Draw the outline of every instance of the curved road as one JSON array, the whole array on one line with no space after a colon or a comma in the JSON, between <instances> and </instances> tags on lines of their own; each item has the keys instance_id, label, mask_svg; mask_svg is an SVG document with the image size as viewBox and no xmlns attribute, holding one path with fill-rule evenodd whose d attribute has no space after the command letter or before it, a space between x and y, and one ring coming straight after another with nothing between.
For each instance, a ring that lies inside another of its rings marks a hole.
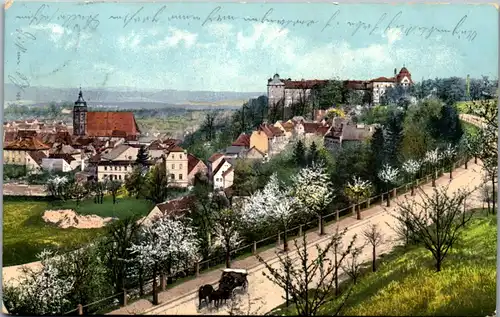
<instances>
[{"instance_id":1,"label":"curved road","mask_svg":"<svg viewBox=\"0 0 500 317\"><path fill-rule=\"evenodd\" d=\"M248 275L249 286L247 295L240 295L236 301L243 314L264 314L284 302L282 289L267 279L262 273L268 270L262 265L250 270ZM384 242L377 250L379 256L392 250L396 242L394 241L395 235L389 224L393 226L395 221L391 214L397 207L396 201L403 201L404 195L392 200L391 207L357 223L349 228L343 240L344 245L348 243L354 234L358 235L358 245L364 244L362 237L362 231L370 224L375 223L381 228L384 235ZM180 315L191 314L203 315L207 314L228 315L230 310L230 302L217 311L206 308L197 309L197 296L196 292L171 302L151 308L144 313L154 315ZM466 171L463 167L455 169L454 178L451 182L447 173L436 181L438 187L449 184L449 192L465 187L470 189L482 185L482 175L481 166L469 162L469 167ZM328 233L326 237L309 245L308 250L310 258L315 258L316 251L315 245L325 246L330 237ZM475 191L467 202L468 208L481 207L479 191ZM360 258L360 262L371 261L371 250L366 246ZM429 195L432 191L432 186L426 185L422 189ZM274 267L279 267L276 258L269 262ZM418 195L412 197L408 195L408 199L422 200ZM332 232L334 226L330 226L325 232Z\"/></svg>"}]
</instances>

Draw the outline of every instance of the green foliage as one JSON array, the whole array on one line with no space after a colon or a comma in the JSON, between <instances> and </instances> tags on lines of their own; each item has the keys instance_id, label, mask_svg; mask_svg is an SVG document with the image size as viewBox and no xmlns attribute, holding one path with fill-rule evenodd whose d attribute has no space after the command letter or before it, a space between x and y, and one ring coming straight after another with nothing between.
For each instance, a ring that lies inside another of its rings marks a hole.
<instances>
[{"instance_id":1,"label":"green foliage","mask_svg":"<svg viewBox=\"0 0 500 317\"><path fill-rule=\"evenodd\" d=\"M308 154L307 158L308 164L312 164L312 162L316 162L318 159L318 150L315 142L312 142L309 148Z\"/></svg>"},{"instance_id":2,"label":"green foliage","mask_svg":"<svg viewBox=\"0 0 500 317\"><path fill-rule=\"evenodd\" d=\"M20 165L8 164L4 164L3 167L3 180L6 181L13 179L20 179L26 176L27 174L27 170L25 166Z\"/></svg>"},{"instance_id":3,"label":"green foliage","mask_svg":"<svg viewBox=\"0 0 500 317\"><path fill-rule=\"evenodd\" d=\"M139 148L135 162L137 162L135 163L142 166L146 166L148 162L149 158L148 156L148 152L145 146L144 145Z\"/></svg>"},{"instance_id":4,"label":"green foliage","mask_svg":"<svg viewBox=\"0 0 500 317\"><path fill-rule=\"evenodd\" d=\"M146 177L144 189L145 197L156 205L163 202L167 199L168 195L169 176L167 174L164 164L158 164L148 171Z\"/></svg>"},{"instance_id":5,"label":"green foliage","mask_svg":"<svg viewBox=\"0 0 500 317\"><path fill-rule=\"evenodd\" d=\"M306 158L306 149L302 140L298 140L295 144L293 152L293 160L298 167L304 167L307 161Z\"/></svg>"},{"instance_id":6,"label":"green foliage","mask_svg":"<svg viewBox=\"0 0 500 317\"><path fill-rule=\"evenodd\" d=\"M373 124L377 123L379 124L383 124L386 122L389 115L389 108L390 107L377 105L377 106L372 107L364 109L358 121L367 124Z\"/></svg>"},{"instance_id":7,"label":"green foliage","mask_svg":"<svg viewBox=\"0 0 500 317\"><path fill-rule=\"evenodd\" d=\"M441 109L439 116L432 116L429 121L428 126L429 131L431 136L436 140L439 145L450 143L456 145L462 136L463 132L462 126L460 122L458 114L456 110L453 106L448 105L444 105Z\"/></svg>"},{"instance_id":8,"label":"green foliage","mask_svg":"<svg viewBox=\"0 0 500 317\"><path fill-rule=\"evenodd\" d=\"M319 103L319 109L327 109L331 107L338 106L341 104L346 102L347 94L347 90L346 90L343 82L338 80L331 80L323 88L319 89L317 99Z\"/></svg>"},{"instance_id":9,"label":"green foliage","mask_svg":"<svg viewBox=\"0 0 500 317\"><path fill-rule=\"evenodd\" d=\"M144 195L143 190L145 181L145 177L143 175L143 168L140 166L136 166L138 167L134 167L133 171L125 176L124 186L130 196L132 196L136 198L140 198L143 193Z\"/></svg>"}]
</instances>

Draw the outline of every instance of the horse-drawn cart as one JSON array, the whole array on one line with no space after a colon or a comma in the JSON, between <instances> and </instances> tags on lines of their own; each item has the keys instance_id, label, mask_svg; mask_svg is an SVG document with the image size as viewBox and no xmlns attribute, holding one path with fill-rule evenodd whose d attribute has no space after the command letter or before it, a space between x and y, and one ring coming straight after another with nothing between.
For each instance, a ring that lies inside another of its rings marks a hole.
<instances>
[{"instance_id":1,"label":"horse-drawn cart","mask_svg":"<svg viewBox=\"0 0 500 317\"><path fill-rule=\"evenodd\" d=\"M247 278L248 274L247 270L243 269L231 269L227 268L222 270L221 278L219 280L219 284L218 289L215 290L212 285L204 285L199 288L199 307L201 307L201 302L204 300L209 306L212 301L216 307L224 300L230 299L234 298L236 292L241 290L246 291L248 287L248 282Z\"/></svg>"}]
</instances>

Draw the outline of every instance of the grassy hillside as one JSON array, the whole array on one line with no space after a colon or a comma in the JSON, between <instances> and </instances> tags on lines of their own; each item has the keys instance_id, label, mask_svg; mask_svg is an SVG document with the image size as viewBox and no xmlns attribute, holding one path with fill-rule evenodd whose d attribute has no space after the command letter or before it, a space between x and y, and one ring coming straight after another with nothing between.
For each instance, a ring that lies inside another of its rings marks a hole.
<instances>
[{"instance_id":1,"label":"grassy hillside","mask_svg":"<svg viewBox=\"0 0 500 317\"><path fill-rule=\"evenodd\" d=\"M475 218L463 233L459 242L453 248L447 259L443 262L443 271L436 273L433 266L434 262L430 253L422 247L413 247L409 249L398 248L383 258L376 273L366 273L356 286L351 296L348 300L341 314L353 316L430 316L488 316L495 310L496 296L496 217L482 214ZM321 311L321 315L332 315L338 305L334 303L325 305ZM285 315L294 315L289 310Z\"/></svg>"}]
</instances>

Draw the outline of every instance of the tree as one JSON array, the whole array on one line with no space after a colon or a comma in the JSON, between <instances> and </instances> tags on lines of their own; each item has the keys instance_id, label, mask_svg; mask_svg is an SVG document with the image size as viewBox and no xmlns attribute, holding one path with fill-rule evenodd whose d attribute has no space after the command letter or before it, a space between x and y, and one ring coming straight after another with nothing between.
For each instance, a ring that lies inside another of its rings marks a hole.
<instances>
[{"instance_id":1,"label":"tree","mask_svg":"<svg viewBox=\"0 0 500 317\"><path fill-rule=\"evenodd\" d=\"M402 169L408 178L408 179L411 183L411 196L415 195L414 194L414 190L415 186L414 181L416 180L416 176L419 171L421 167L421 163L417 161L412 159L407 159L402 165Z\"/></svg>"},{"instance_id":2,"label":"tree","mask_svg":"<svg viewBox=\"0 0 500 317\"><path fill-rule=\"evenodd\" d=\"M387 195L387 207L390 207L390 198L391 194L390 190L390 186L395 184L398 180L399 173L399 169L398 168L394 168L387 164L385 164L378 174L379 179L386 185Z\"/></svg>"},{"instance_id":3,"label":"tree","mask_svg":"<svg viewBox=\"0 0 500 317\"><path fill-rule=\"evenodd\" d=\"M293 154L293 159L297 166L301 167L305 166L306 160L306 153L304 143L301 141L303 140L298 140L295 145L294 147Z\"/></svg>"},{"instance_id":4,"label":"tree","mask_svg":"<svg viewBox=\"0 0 500 317\"><path fill-rule=\"evenodd\" d=\"M47 181L46 185L46 189L50 194L53 197L57 199L64 200L69 196L70 191L71 183L67 177L66 176L62 176L62 177L56 175L52 177Z\"/></svg>"},{"instance_id":5,"label":"tree","mask_svg":"<svg viewBox=\"0 0 500 317\"><path fill-rule=\"evenodd\" d=\"M36 256L41 260L41 270L26 266L21 267L23 278L19 280L17 286L9 285L4 286L3 299L5 305L10 314L29 315L54 315L63 314L69 302L68 298L75 282L72 277L63 277L55 257L55 253L45 250Z\"/></svg>"},{"instance_id":6,"label":"tree","mask_svg":"<svg viewBox=\"0 0 500 317\"><path fill-rule=\"evenodd\" d=\"M397 164L398 160L398 153L402 143L403 139L403 135L404 127L403 129L404 113L396 110L391 112L387 120L384 131L385 132L384 139L384 149L386 153L385 159L386 158L385 162L392 164Z\"/></svg>"},{"instance_id":7,"label":"tree","mask_svg":"<svg viewBox=\"0 0 500 317\"><path fill-rule=\"evenodd\" d=\"M135 162L142 170L145 166L147 166L149 159L148 151L144 145L142 145L138 150L137 156Z\"/></svg>"},{"instance_id":8,"label":"tree","mask_svg":"<svg viewBox=\"0 0 500 317\"><path fill-rule=\"evenodd\" d=\"M350 200L354 202L357 206L356 210L357 214L357 219L361 221L361 210L359 204L360 200L364 198L368 198L371 192L371 183L362 179L358 177L353 177L352 182L348 182L345 191Z\"/></svg>"},{"instance_id":9,"label":"tree","mask_svg":"<svg viewBox=\"0 0 500 317\"><path fill-rule=\"evenodd\" d=\"M234 179L232 187L234 191L243 196L251 196L258 189L259 185L257 178L257 168L256 163L251 162L250 160L246 160L238 159L235 164L234 171Z\"/></svg>"},{"instance_id":10,"label":"tree","mask_svg":"<svg viewBox=\"0 0 500 317\"><path fill-rule=\"evenodd\" d=\"M317 97L319 105L319 109L327 109L341 104L346 101L346 96L347 90L346 90L343 82L338 80L330 80L327 84L318 90L318 95Z\"/></svg>"},{"instance_id":11,"label":"tree","mask_svg":"<svg viewBox=\"0 0 500 317\"><path fill-rule=\"evenodd\" d=\"M162 203L167 199L168 195L169 178L166 171L165 163L157 165L150 170L146 176L145 185L145 194L146 198L156 204Z\"/></svg>"},{"instance_id":12,"label":"tree","mask_svg":"<svg viewBox=\"0 0 500 317\"><path fill-rule=\"evenodd\" d=\"M211 248L222 248L225 252L226 268L230 268L231 256L231 252L240 245L242 241L239 235L238 228L238 221L237 214L231 209L227 208L218 212L216 216L215 229L215 239L214 244Z\"/></svg>"},{"instance_id":13,"label":"tree","mask_svg":"<svg viewBox=\"0 0 500 317\"><path fill-rule=\"evenodd\" d=\"M437 115L433 115L429 118L428 125L431 136L436 140L441 143L451 143L452 145L456 145L462 136L463 132L462 126L455 106L451 105L443 105Z\"/></svg>"},{"instance_id":14,"label":"tree","mask_svg":"<svg viewBox=\"0 0 500 317\"><path fill-rule=\"evenodd\" d=\"M110 180L106 182L106 189L111 193L113 201L113 204L116 204L116 200L117 194L122 185L122 182L117 180Z\"/></svg>"},{"instance_id":15,"label":"tree","mask_svg":"<svg viewBox=\"0 0 500 317\"><path fill-rule=\"evenodd\" d=\"M470 220L475 210L464 211L464 204L466 199L474 190L459 189L451 194L449 192L448 186L438 188L433 188L433 193L430 195L420 190L421 200L407 200L398 204L398 211L394 216L397 222L407 226L412 235L414 235L434 257L436 270L437 272L441 271L442 263L451 248L457 240L461 231Z\"/></svg>"},{"instance_id":16,"label":"tree","mask_svg":"<svg viewBox=\"0 0 500 317\"><path fill-rule=\"evenodd\" d=\"M370 165L370 170L377 171L382 169L384 162L386 162L387 153L385 149L385 139L384 135L383 128L379 127L376 127L370 141L371 156Z\"/></svg>"},{"instance_id":17,"label":"tree","mask_svg":"<svg viewBox=\"0 0 500 317\"><path fill-rule=\"evenodd\" d=\"M447 146L443 149L442 153L442 157L445 162L446 166L447 164L450 170L449 172L450 179L452 179L453 168L453 164L456 157L456 147L451 144L447 144Z\"/></svg>"},{"instance_id":18,"label":"tree","mask_svg":"<svg viewBox=\"0 0 500 317\"><path fill-rule=\"evenodd\" d=\"M204 122L203 121L201 129L205 134L205 140L209 142L211 142L213 139L215 135L215 121L217 116L215 112L210 112L206 114Z\"/></svg>"},{"instance_id":19,"label":"tree","mask_svg":"<svg viewBox=\"0 0 500 317\"><path fill-rule=\"evenodd\" d=\"M286 191L280 188L281 185L275 172L271 176L269 181L263 189L258 191L250 197L248 202L244 205L242 217L244 223L255 228L261 227L265 224L272 223L278 225L280 230L283 230L284 234L283 240L285 253L288 249L287 238L287 231L291 222L297 214L297 209L295 208L296 200Z\"/></svg>"},{"instance_id":20,"label":"tree","mask_svg":"<svg viewBox=\"0 0 500 317\"><path fill-rule=\"evenodd\" d=\"M107 232L106 233L103 240L101 250L101 256L107 269L107 273L106 275L110 284L114 289L114 293L121 293L126 286L127 270L133 257L130 249L133 244L137 244L139 240L139 235L141 227L137 217L133 216L112 223L106 227ZM142 274L139 274L139 284L141 291L141 297L143 294L143 287ZM119 300L123 303L123 298Z\"/></svg>"},{"instance_id":21,"label":"tree","mask_svg":"<svg viewBox=\"0 0 500 317\"><path fill-rule=\"evenodd\" d=\"M310 214L317 215L320 219L320 235L324 234L324 230L322 218L327 207L331 203L335 196L333 194L331 181L329 181L329 177L323 164L319 163L313 163L310 167L302 168L297 174L292 177L292 185L291 194L297 198L297 202L300 208Z\"/></svg>"},{"instance_id":22,"label":"tree","mask_svg":"<svg viewBox=\"0 0 500 317\"><path fill-rule=\"evenodd\" d=\"M363 232L363 234L367 241L372 247L372 271L376 273L376 249L383 241L383 235L379 227L375 224L372 224L366 228Z\"/></svg>"},{"instance_id":23,"label":"tree","mask_svg":"<svg viewBox=\"0 0 500 317\"><path fill-rule=\"evenodd\" d=\"M305 234L302 235L301 243L298 239L294 241L295 247L298 253L297 257L292 258L290 253L277 254L279 266L278 268L266 262L260 255L256 255L259 262L263 263L269 273L264 272L264 275L271 281L284 290L285 294L285 299L290 297L297 311L297 316L313 316L317 315L320 308L326 303L332 300L329 296L335 286L335 280L332 273L340 267L345 261L348 254L353 252L356 236L354 236L345 250L342 255L336 266L327 256L333 245L342 239L344 232L333 235L324 247L316 246L316 258L311 258L307 243ZM338 315L348 297L350 296L352 287L338 303L337 310L334 316Z\"/></svg>"},{"instance_id":24,"label":"tree","mask_svg":"<svg viewBox=\"0 0 500 317\"><path fill-rule=\"evenodd\" d=\"M77 208L78 207L82 199L86 197L88 193L88 191L86 187L79 183L75 182L69 187L69 193L71 197L75 199L76 203Z\"/></svg>"},{"instance_id":25,"label":"tree","mask_svg":"<svg viewBox=\"0 0 500 317\"><path fill-rule=\"evenodd\" d=\"M95 184L94 188L96 197L97 199L97 203L103 204L104 193L106 189L105 183L101 181L97 181Z\"/></svg>"},{"instance_id":26,"label":"tree","mask_svg":"<svg viewBox=\"0 0 500 317\"><path fill-rule=\"evenodd\" d=\"M139 198L143 192L145 178L143 175L143 169L141 166L137 166L133 168L133 171L125 176L124 186L130 196L135 196L137 200Z\"/></svg>"},{"instance_id":27,"label":"tree","mask_svg":"<svg viewBox=\"0 0 500 317\"><path fill-rule=\"evenodd\" d=\"M187 226L179 219L173 219L164 217L159 219L150 226L143 228L141 241L137 244L134 243L129 249L135 257L134 261L138 261L141 265L151 268L153 272L153 304L158 306L158 295L156 281L156 276L160 273L166 273L170 277L175 264L187 258L195 259L198 251L198 246L195 233L193 229Z\"/></svg>"},{"instance_id":28,"label":"tree","mask_svg":"<svg viewBox=\"0 0 500 317\"><path fill-rule=\"evenodd\" d=\"M435 149L427 152L424 158L424 162L430 167L432 175L432 187L436 186L435 180L436 182L437 174L437 167L439 163L441 160L441 153L440 153L438 148Z\"/></svg>"},{"instance_id":29,"label":"tree","mask_svg":"<svg viewBox=\"0 0 500 317\"><path fill-rule=\"evenodd\" d=\"M59 269L61 277L74 281L72 289L68 298L74 308L78 304L85 306L93 302L97 301L114 293L106 283L107 273L106 267L99 256L99 244L87 246L65 254L57 258L56 262ZM97 311L96 307L88 307L84 310L90 310Z\"/></svg>"},{"instance_id":30,"label":"tree","mask_svg":"<svg viewBox=\"0 0 500 317\"><path fill-rule=\"evenodd\" d=\"M309 149L308 159L308 163L311 164L316 161L317 161L318 157L318 150L315 142L313 141L310 146Z\"/></svg>"}]
</instances>

